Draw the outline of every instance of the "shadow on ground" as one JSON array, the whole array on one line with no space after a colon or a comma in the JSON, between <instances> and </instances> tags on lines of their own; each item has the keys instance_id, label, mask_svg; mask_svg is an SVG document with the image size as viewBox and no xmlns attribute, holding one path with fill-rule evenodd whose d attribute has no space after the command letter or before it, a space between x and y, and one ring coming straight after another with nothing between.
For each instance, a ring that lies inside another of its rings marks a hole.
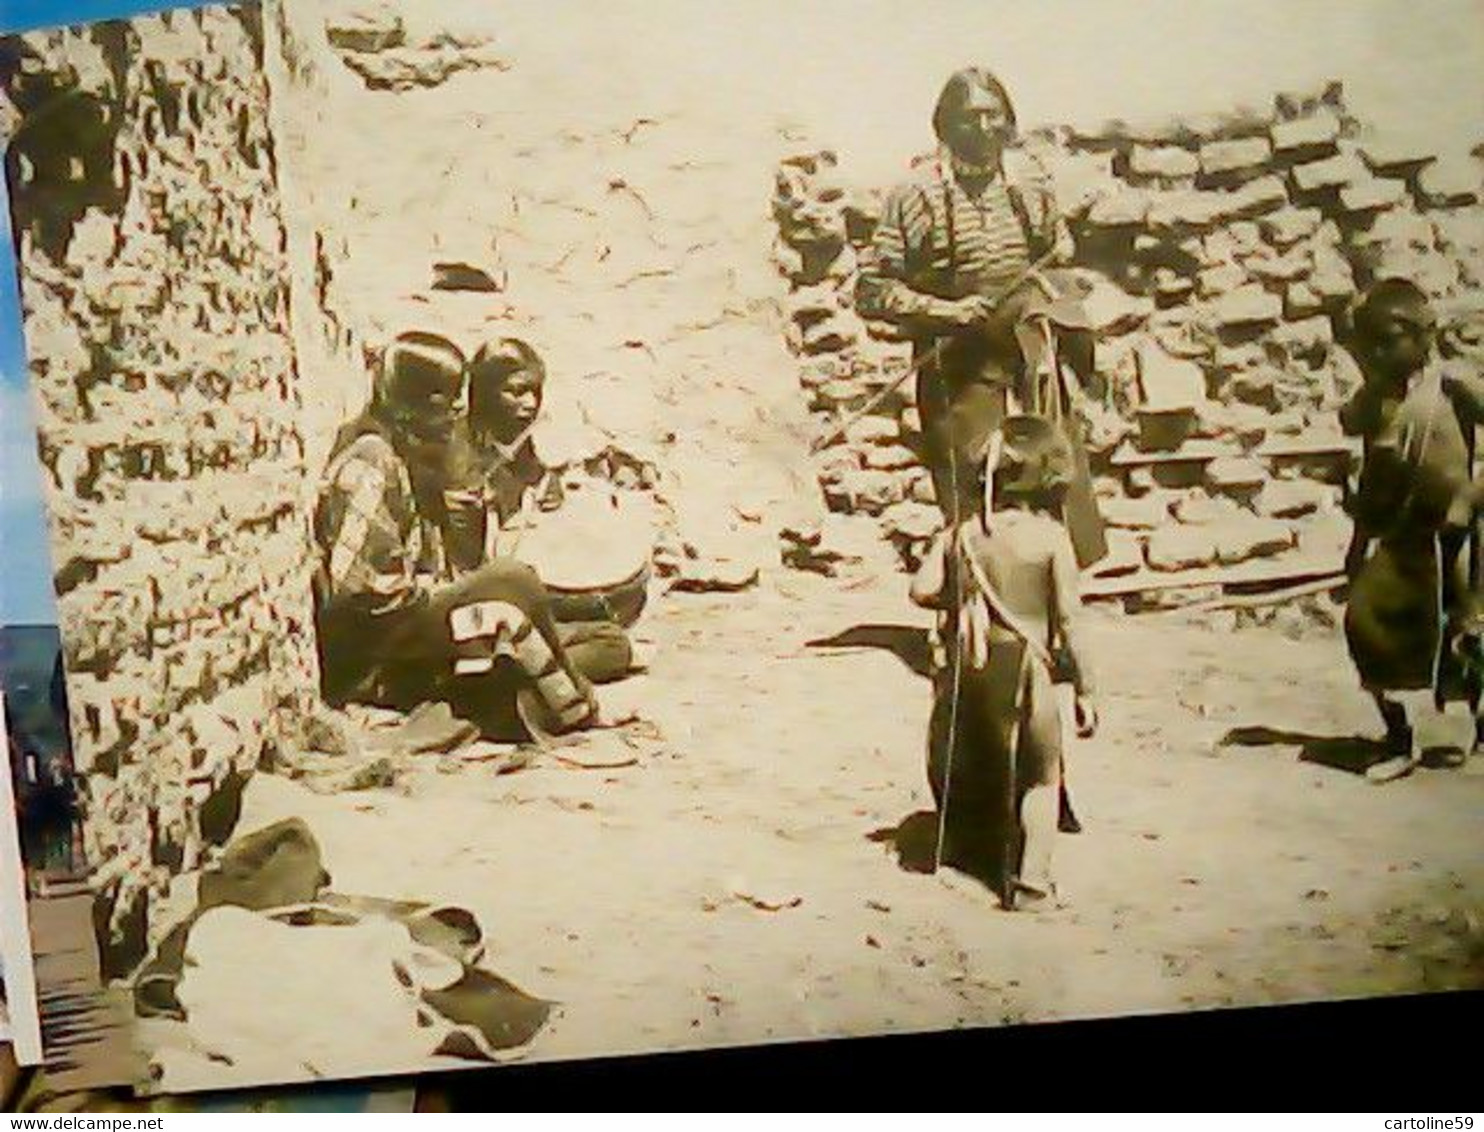
<instances>
[{"instance_id":1,"label":"shadow on ground","mask_svg":"<svg viewBox=\"0 0 1484 1132\"><path fill-rule=\"evenodd\" d=\"M892 653L916 675L926 678L932 676L932 658L928 630L919 627L887 624L862 624L847 628L834 636L808 641L806 647L823 649L836 648L876 648Z\"/></svg>"},{"instance_id":2,"label":"shadow on ground","mask_svg":"<svg viewBox=\"0 0 1484 1132\"><path fill-rule=\"evenodd\" d=\"M1392 752L1383 740L1352 736L1319 736L1307 733L1260 726L1234 727L1219 740L1220 747L1296 746L1301 748L1300 760L1356 774L1364 774L1367 768L1388 758Z\"/></svg>"},{"instance_id":3,"label":"shadow on ground","mask_svg":"<svg viewBox=\"0 0 1484 1132\"><path fill-rule=\"evenodd\" d=\"M866 835L867 840L880 844L890 844L894 850L900 867L908 872L929 874L935 872L935 859L938 824L937 812L922 810L905 816L897 826L877 828Z\"/></svg>"}]
</instances>

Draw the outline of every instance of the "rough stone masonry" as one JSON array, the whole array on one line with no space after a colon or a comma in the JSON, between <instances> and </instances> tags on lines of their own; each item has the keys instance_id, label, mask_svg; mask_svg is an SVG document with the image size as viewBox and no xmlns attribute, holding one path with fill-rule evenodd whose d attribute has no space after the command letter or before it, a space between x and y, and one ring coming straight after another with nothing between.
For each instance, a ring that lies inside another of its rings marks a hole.
<instances>
[{"instance_id":1,"label":"rough stone masonry","mask_svg":"<svg viewBox=\"0 0 1484 1132\"><path fill-rule=\"evenodd\" d=\"M1089 423L1089 447L1110 539L1110 554L1096 571L1137 608L1220 596L1220 569L1271 559L1276 577L1287 562L1336 567L1349 527L1337 505L1354 446L1339 435L1336 411L1360 381L1353 362L1338 344L1356 290L1387 274L1411 278L1433 297L1458 340L1477 341L1484 270L1484 170L1476 152L1439 155L1366 130L1347 111L1339 83L1309 94L1278 94L1268 110L1136 125L1116 121L1090 131L1050 128L1032 132L1012 156L1011 176L1036 178L1054 191L1075 235L1078 278L1098 334L1099 405ZM909 362L908 347L852 310L858 255L867 253L882 201L879 191L852 191L833 151L809 149L786 158L778 168L773 211L779 229L774 261L790 285L788 341L821 436L874 399ZM910 567L938 524L909 384L822 449L817 466L818 481L832 511L875 516ZM1173 576L1202 579L1202 585L1173 586Z\"/></svg>"},{"instance_id":2,"label":"rough stone masonry","mask_svg":"<svg viewBox=\"0 0 1484 1132\"><path fill-rule=\"evenodd\" d=\"M6 162L20 262L24 320L53 543L76 763L83 776L86 839L106 975L132 968L148 939L151 901L232 831L241 785L263 754L293 727L315 678L309 606L303 443L297 424L300 395L289 331L285 233L280 219L257 8L186 11L11 39L2 60L12 135Z\"/></svg>"}]
</instances>

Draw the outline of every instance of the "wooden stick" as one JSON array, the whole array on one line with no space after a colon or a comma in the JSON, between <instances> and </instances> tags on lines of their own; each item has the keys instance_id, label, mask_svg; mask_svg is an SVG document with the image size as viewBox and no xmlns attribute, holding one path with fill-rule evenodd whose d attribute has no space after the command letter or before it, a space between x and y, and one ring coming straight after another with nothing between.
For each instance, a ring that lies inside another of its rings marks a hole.
<instances>
[{"instance_id":1,"label":"wooden stick","mask_svg":"<svg viewBox=\"0 0 1484 1132\"><path fill-rule=\"evenodd\" d=\"M1344 573L1290 586L1267 593L1246 595L1233 595L1181 608L1155 611L1159 614L1196 613L1233 609L1255 608L1325 592L1332 590L1347 583L1349 579Z\"/></svg>"}]
</instances>

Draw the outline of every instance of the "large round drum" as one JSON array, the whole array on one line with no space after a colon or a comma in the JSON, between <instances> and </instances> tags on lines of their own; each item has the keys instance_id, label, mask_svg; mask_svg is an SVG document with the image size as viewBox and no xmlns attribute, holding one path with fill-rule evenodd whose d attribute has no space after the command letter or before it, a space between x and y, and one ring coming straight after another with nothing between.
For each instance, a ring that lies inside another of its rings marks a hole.
<instances>
[{"instance_id":1,"label":"large round drum","mask_svg":"<svg viewBox=\"0 0 1484 1132\"><path fill-rule=\"evenodd\" d=\"M565 502L557 511L537 512L524 532L508 532L514 539L511 555L535 569L551 593L558 621L614 621L627 627L637 620L646 604L654 538L654 525L647 501L598 482L587 481L569 488ZM509 545L513 539L501 537L500 546Z\"/></svg>"}]
</instances>

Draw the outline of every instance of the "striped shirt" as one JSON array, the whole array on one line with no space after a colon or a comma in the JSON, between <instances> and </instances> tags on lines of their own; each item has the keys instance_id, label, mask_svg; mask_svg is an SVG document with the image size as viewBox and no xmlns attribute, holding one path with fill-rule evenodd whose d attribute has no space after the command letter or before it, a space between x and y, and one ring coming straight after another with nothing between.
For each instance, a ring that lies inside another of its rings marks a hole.
<instances>
[{"instance_id":1,"label":"striped shirt","mask_svg":"<svg viewBox=\"0 0 1484 1132\"><path fill-rule=\"evenodd\" d=\"M941 160L932 164L923 177L898 187L888 197L869 252L863 260L856 305L863 316L901 324L917 317L937 315L944 303L974 294L993 295L1005 288L1040 255L1050 248L1066 249L1070 242L1049 194L1041 188L1013 188L1001 177L990 180L977 195L971 195Z\"/></svg>"}]
</instances>

